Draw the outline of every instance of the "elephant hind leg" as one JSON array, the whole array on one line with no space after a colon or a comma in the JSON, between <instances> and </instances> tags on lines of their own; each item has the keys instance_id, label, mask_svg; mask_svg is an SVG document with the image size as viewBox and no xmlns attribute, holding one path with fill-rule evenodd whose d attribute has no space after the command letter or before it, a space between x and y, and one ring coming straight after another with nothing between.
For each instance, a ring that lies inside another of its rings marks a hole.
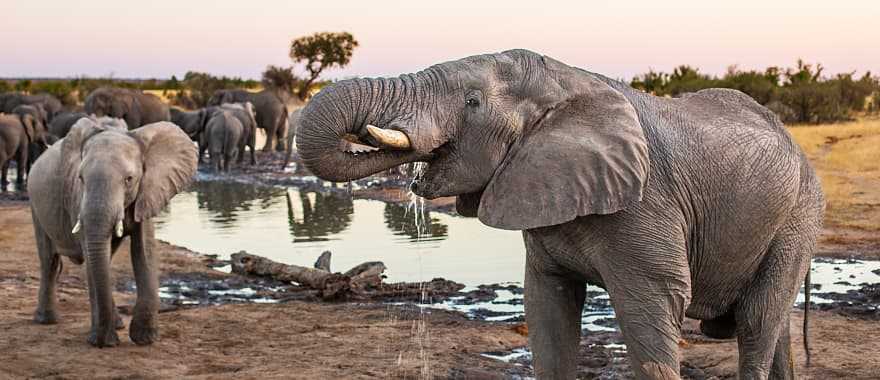
<instances>
[{"instance_id":1,"label":"elephant hind leg","mask_svg":"<svg viewBox=\"0 0 880 380\"><path fill-rule=\"evenodd\" d=\"M38 222L34 220L35 239L36 239L41 271L40 284L38 295L38 306L34 316L34 322L41 324L54 324L58 322L57 309L57 297L56 293L57 281L63 266L61 258L57 253L49 237L43 230Z\"/></svg>"},{"instance_id":2,"label":"elephant hind leg","mask_svg":"<svg viewBox=\"0 0 880 380\"><path fill-rule=\"evenodd\" d=\"M736 325L735 314L733 310L731 310L724 314L714 319L701 321L700 325L700 329L703 334L711 338L718 339L728 339L734 337L736 334Z\"/></svg>"},{"instance_id":3,"label":"elephant hind leg","mask_svg":"<svg viewBox=\"0 0 880 380\"><path fill-rule=\"evenodd\" d=\"M809 267L818 229L803 225L799 222L782 229L772 241L766 256L752 282L741 297L736 309L737 332L739 351L739 378L750 379L754 378L791 379L795 377L794 365L791 359L790 332L790 313L802 281Z\"/></svg>"}]
</instances>

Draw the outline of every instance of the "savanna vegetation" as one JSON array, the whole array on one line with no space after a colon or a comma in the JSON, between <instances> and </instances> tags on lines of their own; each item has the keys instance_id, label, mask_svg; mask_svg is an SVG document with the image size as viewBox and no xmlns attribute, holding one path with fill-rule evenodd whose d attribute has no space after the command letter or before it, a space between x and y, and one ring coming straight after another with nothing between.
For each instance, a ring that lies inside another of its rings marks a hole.
<instances>
[{"instance_id":1,"label":"savanna vegetation","mask_svg":"<svg viewBox=\"0 0 880 380\"><path fill-rule=\"evenodd\" d=\"M636 76L630 83L633 87L661 96L675 96L708 88L730 88L739 90L753 97L757 102L770 108L786 123L805 123L814 124L855 120L855 116L865 113L877 113L880 109L880 77L873 77L870 72L857 76L854 72L827 76L823 75L824 67L820 64L809 64L799 59L794 68L769 67L764 70L742 70L732 65L722 77L699 73L699 69L686 65L678 66L670 73L652 71Z\"/></svg>"}]
</instances>

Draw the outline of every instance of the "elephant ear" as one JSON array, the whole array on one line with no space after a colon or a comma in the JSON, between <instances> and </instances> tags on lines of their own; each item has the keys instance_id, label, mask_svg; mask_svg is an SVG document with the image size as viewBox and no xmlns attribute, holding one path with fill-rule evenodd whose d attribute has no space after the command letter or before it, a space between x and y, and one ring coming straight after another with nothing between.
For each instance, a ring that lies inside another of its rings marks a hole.
<instances>
[{"instance_id":1,"label":"elephant ear","mask_svg":"<svg viewBox=\"0 0 880 380\"><path fill-rule=\"evenodd\" d=\"M590 76L587 83L579 86L577 94L556 105L544 115L541 121L527 129L519 140L513 145L483 192L478 211L479 220L487 225L503 229L522 230L565 223L579 216L615 213L641 200L643 189L648 180L649 164L648 149L643 131L634 108L618 91Z\"/></svg>"},{"instance_id":2,"label":"elephant ear","mask_svg":"<svg viewBox=\"0 0 880 380\"><path fill-rule=\"evenodd\" d=\"M85 117L80 119L71 127L69 133L61 140L61 162L59 175L63 178L63 203L68 210L79 210L80 181L78 180L82 156L82 148L86 140L107 128L99 126L92 118Z\"/></svg>"},{"instance_id":3,"label":"elephant ear","mask_svg":"<svg viewBox=\"0 0 880 380\"><path fill-rule=\"evenodd\" d=\"M134 130L129 133L144 144L144 172L139 191L135 204L134 215L135 221L140 222L151 218L159 213L172 197L189 185L197 169L197 150L188 135L175 125L169 122L158 122Z\"/></svg>"}]
</instances>

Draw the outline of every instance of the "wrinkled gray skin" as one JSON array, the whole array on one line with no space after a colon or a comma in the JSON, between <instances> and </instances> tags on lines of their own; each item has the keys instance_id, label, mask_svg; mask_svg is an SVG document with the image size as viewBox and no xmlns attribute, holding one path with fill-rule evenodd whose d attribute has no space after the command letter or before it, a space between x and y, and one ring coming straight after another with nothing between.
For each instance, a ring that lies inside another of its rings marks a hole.
<instances>
[{"instance_id":1,"label":"wrinkled gray skin","mask_svg":"<svg viewBox=\"0 0 880 380\"><path fill-rule=\"evenodd\" d=\"M219 109L213 113L208 123L204 141L210 153L211 165L212 169L216 172L228 172L232 169L233 165L239 154L243 154L243 151L246 144L244 137L244 128L241 122L233 113L233 111L226 109Z\"/></svg>"},{"instance_id":2,"label":"wrinkled gray skin","mask_svg":"<svg viewBox=\"0 0 880 380\"><path fill-rule=\"evenodd\" d=\"M51 95L47 94L42 94L28 95L21 93L9 92L0 94L0 112L7 113L12 113L13 109L21 105L39 105L45 110L44 121L44 125L52 121L56 115L62 112L63 108L62 104L58 99Z\"/></svg>"},{"instance_id":3,"label":"wrinkled gray skin","mask_svg":"<svg viewBox=\"0 0 880 380\"><path fill-rule=\"evenodd\" d=\"M93 114L97 116L107 116L124 119L131 130L145 125L162 121L171 121L169 107L156 96L129 89L104 87L95 90L89 94L85 101L84 109L87 114Z\"/></svg>"},{"instance_id":4,"label":"wrinkled gray skin","mask_svg":"<svg viewBox=\"0 0 880 380\"><path fill-rule=\"evenodd\" d=\"M653 97L624 84L525 50L476 56L437 65L420 72L389 79L359 79L343 81L324 89L306 105L297 139L298 151L306 166L317 176L334 181L354 180L407 162L424 161L429 165L413 186L413 192L424 197L457 196L457 209L461 215L476 216L486 225L523 231L526 248L525 309L537 377L551 379L574 378L586 284L607 288L628 349L629 358L637 378L678 378L680 327L684 316L702 320L702 330L710 336L737 336L739 347L739 376L744 379L793 378L788 315L810 264L824 209L823 195L812 167L776 117L749 97L735 90L711 89L674 99ZM411 142L411 149L373 151L348 141L352 135L370 146L378 143L365 131L366 124L404 132Z\"/></svg>"},{"instance_id":5,"label":"wrinkled gray skin","mask_svg":"<svg viewBox=\"0 0 880 380\"><path fill-rule=\"evenodd\" d=\"M208 105L213 106L218 106L225 103L240 103L251 102L254 106L258 127L266 132L266 141L262 151L268 152L277 150L282 152L285 148L282 143L287 133L287 121L288 109L285 101L290 97L279 91L267 89L257 93L252 93L245 90L217 90L209 100Z\"/></svg>"},{"instance_id":6,"label":"wrinkled gray skin","mask_svg":"<svg viewBox=\"0 0 880 380\"><path fill-rule=\"evenodd\" d=\"M296 135L300 125L300 120L301 116L302 108L299 108L294 110L289 114L288 119L288 125L287 144L286 142L287 149L282 169L286 168L290 161L292 153L294 149L294 143Z\"/></svg>"},{"instance_id":7,"label":"wrinkled gray skin","mask_svg":"<svg viewBox=\"0 0 880 380\"><path fill-rule=\"evenodd\" d=\"M116 329L121 327L112 296L114 284L110 272L110 260L124 238L130 236L132 265L136 283L137 297L129 333L133 342L140 345L149 344L158 339L157 315L159 306L158 287L158 263L153 251L154 235L152 219L173 196L187 186L196 170L196 150L188 137L178 127L166 122L151 124L133 131L127 131L124 124L84 118L77 122L66 137L55 144L36 162L28 182L36 241L41 265L41 277L35 321L42 324L56 323L58 319L56 292L57 278L62 266L60 255L78 264L85 262L91 306L91 329L87 342L99 348L118 345Z\"/></svg>"},{"instance_id":8,"label":"wrinkled gray skin","mask_svg":"<svg viewBox=\"0 0 880 380\"><path fill-rule=\"evenodd\" d=\"M15 159L17 164L17 177L16 181L19 185L23 184L26 176L30 171L32 160L36 158L35 152L48 145L46 128L41 120L42 110L39 106L21 105L14 108L11 114L0 114L0 172L0 183L4 186L8 184L7 173L10 160Z\"/></svg>"},{"instance_id":9,"label":"wrinkled gray skin","mask_svg":"<svg viewBox=\"0 0 880 380\"><path fill-rule=\"evenodd\" d=\"M60 139L65 137L73 125L80 119L89 116L85 113L81 112L63 112L56 116L49 124L48 130L50 134Z\"/></svg>"}]
</instances>

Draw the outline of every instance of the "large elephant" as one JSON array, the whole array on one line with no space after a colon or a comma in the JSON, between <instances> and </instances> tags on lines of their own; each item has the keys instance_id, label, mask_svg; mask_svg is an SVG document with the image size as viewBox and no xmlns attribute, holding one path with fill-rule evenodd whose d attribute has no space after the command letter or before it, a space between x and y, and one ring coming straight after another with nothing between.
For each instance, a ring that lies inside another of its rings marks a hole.
<instances>
[{"instance_id":1,"label":"large elephant","mask_svg":"<svg viewBox=\"0 0 880 380\"><path fill-rule=\"evenodd\" d=\"M249 92L245 90L217 90L209 100L208 105L213 106L218 106L225 103L241 103L250 102L254 105L258 126L266 132L266 141L262 151L268 152L277 150L281 152L285 148L283 143L287 132L287 122L288 108L286 100L290 97L281 91L266 89L256 93Z\"/></svg>"},{"instance_id":2,"label":"large elephant","mask_svg":"<svg viewBox=\"0 0 880 380\"><path fill-rule=\"evenodd\" d=\"M58 99L51 95L47 94L39 94L29 95L21 93L9 92L0 94L0 112L7 113L11 113L13 109L21 105L38 105L45 110L44 120L44 124L52 121L56 115L62 112L63 108L62 104Z\"/></svg>"},{"instance_id":3,"label":"large elephant","mask_svg":"<svg viewBox=\"0 0 880 380\"><path fill-rule=\"evenodd\" d=\"M114 286L110 276L110 262L112 256L126 236L130 237L132 264L138 295L128 336L138 345L149 344L158 339L157 315L159 306L158 285L158 262L153 251L154 231L151 218L160 212L170 199L188 184L197 170L196 149L187 135L176 126L167 122L154 123L129 132L123 124L85 118L77 122L66 137L55 144L35 163L28 184L35 234L41 269L40 286L35 321L42 324L57 323L56 285L63 255L79 265L85 261L91 309L91 330L87 341L97 347L115 346L118 342L116 328L120 326L112 295Z\"/></svg>"},{"instance_id":4,"label":"large elephant","mask_svg":"<svg viewBox=\"0 0 880 380\"><path fill-rule=\"evenodd\" d=\"M539 378L574 378L586 284L601 286L609 292L636 378L679 378L679 331L684 316L701 320L703 332L716 337L738 336L740 378L792 378L793 372L788 318L801 282L807 274L825 206L819 182L804 154L772 113L738 90L708 89L678 98L659 98L630 88L625 84L528 51L517 50L438 64L418 73L383 79L353 79L339 82L319 92L304 109L297 144L302 161L316 176L333 181L351 181L407 162L426 161L427 167L411 187L416 194L429 198L457 196L457 211L496 228L522 230L526 247L525 308L536 373Z\"/></svg>"},{"instance_id":5,"label":"large elephant","mask_svg":"<svg viewBox=\"0 0 880 380\"><path fill-rule=\"evenodd\" d=\"M84 107L86 113L98 116L107 116L124 119L130 129L135 129L148 124L164 121L171 121L170 108L157 97L151 94L147 94L139 91L121 88L103 87L92 91L86 98Z\"/></svg>"},{"instance_id":6,"label":"large elephant","mask_svg":"<svg viewBox=\"0 0 880 380\"><path fill-rule=\"evenodd\" d=\"M41 119L42 115L42 108L37 105L19 105L12 110L11 114L0 114L0 172L0 183L4 188L8 182L7 176L9 161L15 158L17 165L17 176L16 181L19 185L23 184L26 176L30 171L32 160L36 158L35 152L48 145L46 128Z\"/></svg>"}]
</instances>

